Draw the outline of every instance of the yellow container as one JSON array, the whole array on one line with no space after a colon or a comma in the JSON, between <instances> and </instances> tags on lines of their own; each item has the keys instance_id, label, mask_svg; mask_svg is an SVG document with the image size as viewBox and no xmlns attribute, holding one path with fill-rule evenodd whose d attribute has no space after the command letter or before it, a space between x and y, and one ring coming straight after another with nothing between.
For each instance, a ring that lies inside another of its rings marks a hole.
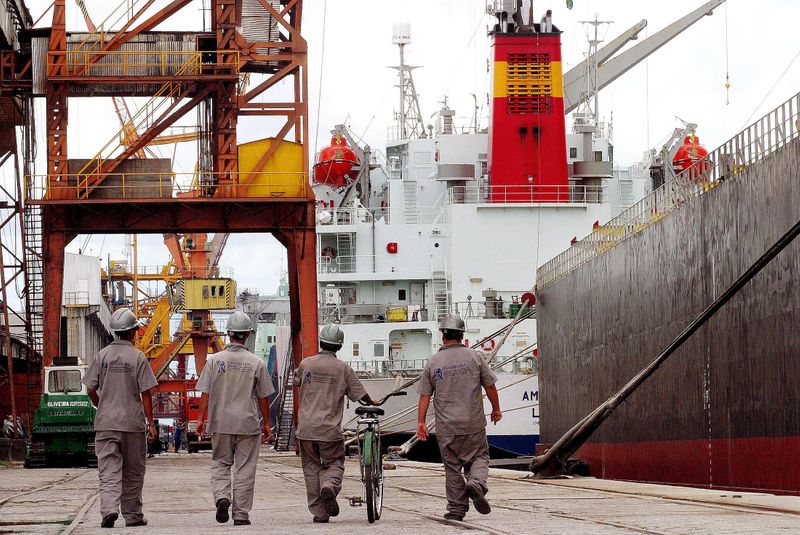
<instances>
[{"instance_id":1,"label":"yellow container","mask_svg":"<svg viewBox=\"0 0 800 535\"><path fill-rule=\"evenodd\" d=\"M307 178L304 172L304 153L302 144L286 141L282 141L266 163L258 169L262 159L270 150L275 139L269 138L238 145L239 169L239 182L248 184L239 187L236 192L237 197L282 198L301 198L306 196Z\"/></svg>"},{"instance_id":2,"label":"yellow container","mask_svg":"<svg viewBox=\"0 0 800 535\"><path fill-rule=\"evenodd\" d=\"M407 307L399 307L395 308L391 308L387 309L386 315L387 321L392 322L403 322L408 321L408 312Z\"/></svg>"},{"instance_id":3,"label":"yellow container","mask_svg":"<svg viewBox=\"0 0 800 535\"><path fill-rule=\"evenodd\" d=\"M230 310L235 308L236 284L234 280L227 278L217 279L180 279L176 285L176 299L175 306L180 309L187 310Z\"/></svg>"}]
</instances>

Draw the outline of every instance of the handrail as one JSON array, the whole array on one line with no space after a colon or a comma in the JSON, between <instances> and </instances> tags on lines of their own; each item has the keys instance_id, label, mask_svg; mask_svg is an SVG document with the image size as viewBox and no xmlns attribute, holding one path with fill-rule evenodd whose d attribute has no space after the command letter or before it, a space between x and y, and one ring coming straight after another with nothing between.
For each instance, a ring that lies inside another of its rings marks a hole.
<instances>
[{"instance_id":1,"label":"handrail","mask_svg":"<svg viewBox=\"0 0 800 535\"><path fill-rule=\"evenodd\" d=\"M565 185L483 185L454 186L447 189L447 204L538 204L543 203L576 204L599 204L604 202L604 194L605 188L601 186Z\"/></svg>"},{"instance_id":2,"label":"handrail","mask_svg":"<svg viewBox=\"0 0 800 535\"><path fill-rule=\"evenodd\" d=\"M122 50L108 51L83 49L79 50L53 51L48 53L48 62L51 66L54 57L65 57L68 69L65 76L77 76L89 78L95 76L116 77L144 76L173 77L186 77L204 75L219 75L221 71L230 71L230 74L238 74L239 51L233 50L204 51L192 50L152 50L148 51L132 50ZM212 61L203 61L208 58L216 58Z\"/></svg>"},{"instance_id":3,"label":"handrail","mask_svg":"<svg viewBox=\"0 0 800 535\"><path fill-rule=\"evenodd\" d=\"M175 198L189 193L199 197L232 198L263 197L300 198L306 197L308 184L307 175L301 172L275 172L266 171L258 173L258 183L242 184L240 179L251 173L246 172L234 173L202 173L205 182L192 184L193 173L155 172L120 173L116 172L105 175L105 181L92 189L89 199L93 196L100 199L134 199ZM95 173L73 173L56 177L49 175L26 175L26 201L46 201L66 199L76 199L87 194L86 184Z\"/></svg>"},{"instance_id":4,"label":"handrail","mask_svg":"<svg viewBox=\"0 0 800 535\"><path fill-rule=\"evenodd\" d=\"M694 198L705 194L725 180L730 180L800 137L800 92L750 125L689 168L685 170L646 197L539 268L537 274L537 286L541 288L566 275L592 259L654 224L673 211L677 210Z\"/></svg>"}]
</instances>

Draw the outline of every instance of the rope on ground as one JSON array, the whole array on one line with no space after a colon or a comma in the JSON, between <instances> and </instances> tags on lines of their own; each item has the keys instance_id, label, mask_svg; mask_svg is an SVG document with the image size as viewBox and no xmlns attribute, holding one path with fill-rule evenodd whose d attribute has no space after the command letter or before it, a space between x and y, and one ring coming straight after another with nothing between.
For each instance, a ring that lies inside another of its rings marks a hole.
<instances>
[{"instance_id":1,"label":"rope on ground","mask_svg":"<svg viewBox=\"0 0 800 535\"><path fill-rule=\"evenodd\" d=\"M15 498L19 497L24 496L45 490L53 487L59 484L68 482L78 478L84 475L89 472L85 472L76 475L68 476L48 484L38 487L6 497L0 500L0 506L4 505L9 502Z\"/></svg>"},{"instance_id":2,"label":"rope on ground","mask_svg":"<svg viewBox=\"0 0 800 535\"><path fill-rule=\"evenodd\" d=\"M99 496L99 492L90 496L65 530L61 535L68 535L72 534L77 527L82 521Z\"/></svg>"}]
</instances>

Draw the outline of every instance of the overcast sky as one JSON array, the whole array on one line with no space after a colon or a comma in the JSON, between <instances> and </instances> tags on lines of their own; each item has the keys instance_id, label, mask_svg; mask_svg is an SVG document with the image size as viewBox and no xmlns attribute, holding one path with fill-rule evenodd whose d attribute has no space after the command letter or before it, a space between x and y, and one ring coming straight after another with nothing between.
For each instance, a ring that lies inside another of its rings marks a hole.
<instances>
[{"instance_id":1,"label":"overcast sky","mask_svg":"<svg viewBox=\"0 0 800 535\"><path fill-rule=\"evenodd\" d=\"M344 121L373 147L383 149L398 97L392 70L386 67L397 64L397 48L391 44L392 22L410 22L412 42L407 51L408 62L420 67L414 74L423 115L428 119L445 96L457 113L457 119L469 123L475 93L482 111L481 126L487 126L487 61L490 51L484 0L304 0L303 32L309 44L311 153L327 144L331 127ZM726 5L719 7L711 17L706 17L603 91L600 100L601 115L608 121L613 111L615 158L622 166L636 162L648 148L657 147L679 123L675 116L699 125L697 134L710 150L739 131L750 117L756 118L800 90L800 59L791 66L780 83L774 84L800 51L797 35L800 3L796 0L727 1L728 46L726 51ZM587 44L582 20L593 18L615 21L604 32L608 41L643 18L649 21L641 40L701 5L701 0L574 0L574 10L567 11L564 0L534 1L536 17L546 8L554 9L554 23L562 30L564 71L582 60ZM284 259L282 247L270 237L231 236L221 264L234 267L239 287L257 288L274 292ZM73 99L70 110L70 157L91 157L119 128L108 99ZM139 264L153 265L165 262L168 256L159 237L142 237ZM93 236L84 252L104 256L121 257L123 238ZM245 122L240 127L240 141L271 135L274 124ZM189 173L194 167L194 149L183 146L176 155L176 171ZM201 1L187 7L176 29L192 29L191 22L199 21ZM97 22L117 1L86 0L89 10ZM84 30L80 14L73 1L68 1L68 30ZM27 0L35 19L51 0ZM730 104L725 101L726 54L731 83ZM83 238L70 245L74 251L84 242ZM169 150L160 148L162 156L173 157ZM50 14L40 26L49 24Z\"/></svg>"}]
</instances>

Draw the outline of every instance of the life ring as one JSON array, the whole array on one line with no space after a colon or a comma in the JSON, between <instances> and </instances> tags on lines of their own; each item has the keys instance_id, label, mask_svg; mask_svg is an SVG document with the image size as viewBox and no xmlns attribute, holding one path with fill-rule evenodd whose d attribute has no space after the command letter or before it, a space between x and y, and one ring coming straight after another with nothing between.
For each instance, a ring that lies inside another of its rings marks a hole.
<instances>
[{"instance_id":1,"label":"life ring","mask_svg":"<svg viewBox=\"0 0 800 535\"><path fill-rule=\"evenodd\" d=\"M321 250L321 256L326 257L328 257L332 259L336 258L336 252L334 248L330 247L326 247Z\"/></svg>"},{"instance_id":2,"label":"life ring","mask_svg":"<svg viewBox=\"0 0 800 535\"><path fill-rule=\"evenodd\" d=\"M494 338L483 343L481 347L485 351L490 351L494 350L496 344Z\"/></svg>"}]
</instances>

